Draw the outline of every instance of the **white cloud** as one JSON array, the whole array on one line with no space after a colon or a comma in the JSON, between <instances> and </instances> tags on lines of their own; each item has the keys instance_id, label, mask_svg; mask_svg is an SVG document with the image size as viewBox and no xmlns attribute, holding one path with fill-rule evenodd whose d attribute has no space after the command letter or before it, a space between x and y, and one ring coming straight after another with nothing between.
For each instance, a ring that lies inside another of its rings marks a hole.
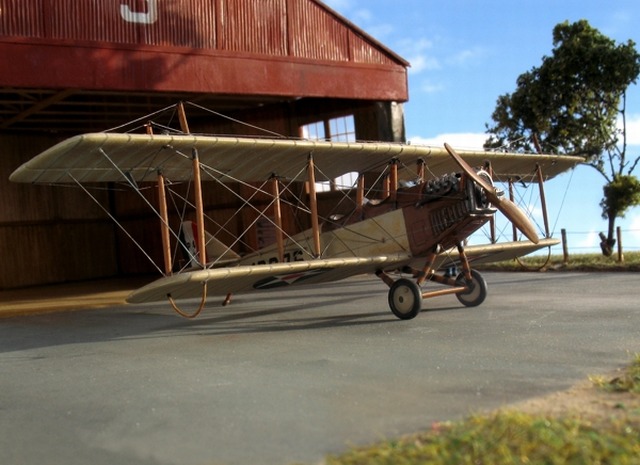
<instances>
[{"instance_id":1,"label":"white cloud","mask_svg":"<svg viewBox=\"0 0 640 465\"><path fill-rule=\"evenodd\" d=\"M628 215L629 224L628 225L628 231L625 232L628 237L623 237L623 245L629 245L633 244L634 248L640 246L640 214L637 213L632 215Z\"/></svg>"},{"instance_id":2,"label":"white cloud","mask_svg":"<svg viewBox=\"0 0 640 465\"><path fill-rule=\"evenodd\" d=\"M430 137L414 136L409 138L409 143L416 145L439 146L443 146L445 142L454 147L462 149L482 150L488 134L482 133L445 133Z\"/></svg>"},{"instance_id":3,"label":"white cloud","mask_svg":"<svg viewBox=\"0 0 640 465\"><path fill-rule=\"evenodd\" d=\"M595 231L590 231L585 234L573 235L568 238L567 243L570 254L573 248L577 253L581 253L585 252L585 249L598 249L600 242L599 234Z\"/></svg>"},{"instance_id":4,"label":"white cloud","mask_svg":"<svg viewBox=\"0 0 640 465\"><path fill-rule=\"evenodd\" d=\"M627 115L626 126L627 124L627 145L640 145L640 114L633 114L631 115ZM618 124L621 126L621 123Z\"/></svg>"},{"instance_id":5,"label":"white cloud","mask_svg":"<svg viewBox=\"0 0 640 465\"><path fill-rule=\"evenodd\" d=\"M423 92L428 94L432 94L440 92L446 89L445 85L440 83L436 83L429 80L425 80L419 87L419 89Z\"/></svg>"},{"instance_id":6,"label":"white cloud","mask_svg":"<svg viewBox=\"0 0 640 465\"><path fill-rule=\"evenodd\" d=\"M410 62L411 66L409 72L413 74L417 74L423 71L427 70L431 71L441 69L441 62L428 51L433 50L433 42L425 38L422 38L417 40L405 39L399 42L398 47L399 53L405 57Z\"/></svg>"},{"instance_id":7,"label":"white cloud","mask_svg":"<svg viewBox=\"0 0 640 465\"><path fill-rule=\"evenodd\" d=\"M486 57L487 53L486 49L478 46L468 49L462 50L452 55L447 59L447 63L451 65L458 66L465 66L470 63L478 61Z\"/></svg>"},{"instance_id":8,"label":"white cloud","mask_svg":"<svg viewBox=\"0 0 640 465\"><path fill-rule=\"evenodd\" d=\"M414 74L418 74L423 71L428 70L436 70L441 68L439 61L435 58L423 54L421 55L415 55L407 58L411 66L409 69L409 73Z\"/></svg>"}]
</instances>

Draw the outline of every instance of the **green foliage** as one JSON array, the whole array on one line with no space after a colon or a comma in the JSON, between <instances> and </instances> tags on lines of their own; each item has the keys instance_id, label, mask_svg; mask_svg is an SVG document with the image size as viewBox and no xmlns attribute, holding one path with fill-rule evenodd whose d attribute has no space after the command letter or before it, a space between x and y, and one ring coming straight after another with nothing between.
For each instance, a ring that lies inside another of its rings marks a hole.
<instances>
[{"instance_id":1,"label":"green foliage","mask_svg":"<svg viewBox=\"0 0 640 465\"><path fill-rule=\"evenodd\" d=\"M432 431L416 437L386 443L370 448L353 450L340 457L332 457L327 460L327 465L401 465L422 464L445 465L470 465L557 464L636 463L640 456L639 425L626 422L612 422L605 428L596 428L575 418L557 419L511 411L497 413L487 416L474 416L462 422L435 425Z\"/></svg>"},{"instance_id":2,"label":"green foliage","mask_svg":"<svg viewBox=\"0 0 640 465\"><path fill-rule=\"evenodd\" d=\"M602 208L602 215L605 220L611 217L623 217L629 208L635 206L640 205L640 182L634 175L618 175L610 182L603 187L604 192L604 196L600 204Z\"/></svg>"},{"instance_id":3,"label":"green foliage","mask_svg":"<svg viewBox=\"0 0 640 465\"><path fill-rule=\"evenodd\" d=\"M594 28L585 19L573 23L565 22L557 25L553 32L553 55L543 57L541 65L519 76L516 91L499 97L492 117L494 124L486 127L490 136L485 145L486 149L508 146L513 150L538 151L581 156L608 181L601 204L605 218L609 220L608 234L602 243L604 254L609 254L615 242L614 235L615 219L623 215L628 208L639 204L637 180L631 174L640 161L640 155L630 164L626 158L626 126L620 131L617 126L618 116L625 113L625 97L627 88L636 82L640 73L640 56L633 41L617 44Z\"/></svg>"},{"instance_id":4,"label":"green foliage","mask_svg":"<svg viewBox=\"0 0 640 465\"><path fill-rule=\"evenodd\" d=\"M546 152L585 156L596 167L603 172L605 165L601 157L604 152L614 150L618 139L616 120L621 99L630 84L635 83L640 73L640 57L632 40L619 45L590 26L587 21L583 20L571 24L567 22L556 25L553 32L553 56L543 58L541 66L523 74L518 78L516 92L499 97L492 118L496 124L487 128L491 136L485 145L490 149L510 144L512 148L530 151L538 148Z\"/></svg>"},{"instance_id":5,"label":"green foliage","mask_svg":"<svg viewBox=\"0 0 640 465\"><path fill-rule=\"evenodd\" d=\"M550 271L554 270L569 271L601 271L605 272L612 271L640 271L640 252L625 252L623 263L618 262L617 257L611 257L598 254L570 254L568 262L564 264L564 257L561 255L551 255L550 257L537 255L532 255L520 258L520 261L512 260L478 265L476 269L491 271L525 271L536 270Z\"/></svg>"}]
</instances>

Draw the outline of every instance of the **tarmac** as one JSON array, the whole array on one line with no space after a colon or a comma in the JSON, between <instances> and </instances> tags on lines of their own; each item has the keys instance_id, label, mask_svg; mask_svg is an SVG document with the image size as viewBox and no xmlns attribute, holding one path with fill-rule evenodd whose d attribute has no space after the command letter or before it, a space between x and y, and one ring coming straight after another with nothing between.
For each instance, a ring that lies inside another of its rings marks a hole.
<instances>
[{"instance_id":1,"label":"tarmac","mask_svg":"<svg viewBox=\"0 0 640 465\"><path fill-rule=\"evenodd\" d=\"M213 302L197 320L181 320L166 303L122 306L128 292L142 283L131 280L108 280L40 287L1 293L3 314L28 314L0 320L0 464L95 465L247 465L318 464L329 454L338 454L351 447L428 429L436 422L450 421L563 390L628 363L631 354L639 352L640 313L637 308L638 273L485 273L489 289L487 301L477 308L465 308L451 295L427 300L419 317L408 321L397 320L388 309L385 286L367 275L313 288L295 288L235 296L231 306L223 307ZM105 307L73 312L55 310L76 310L93 307Z\"/></svg>"}]
</instances>

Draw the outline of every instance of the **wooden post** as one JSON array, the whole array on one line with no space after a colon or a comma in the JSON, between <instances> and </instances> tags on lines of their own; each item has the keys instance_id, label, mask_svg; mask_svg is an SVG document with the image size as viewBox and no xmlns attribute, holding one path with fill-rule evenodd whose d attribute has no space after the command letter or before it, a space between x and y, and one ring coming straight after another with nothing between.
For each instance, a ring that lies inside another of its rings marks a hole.
<instances>
[{"instance_id":1,"label":"wooden post","mask_svg":"<svg viewBox=\"0 0 640 465\"><path fill-rule=\"evenodd\" d=\"M308 181L309 197L311 216L313 238L314 248L313 252L316 258L320 257L321 253L320 233L318 214L315 173L315 168L312 154L310 154L308 160Z\"/></svg>"},{"instance_id":2,"label":"wooden post","mask_svg":"<svg viewBox=\"0 0 640 465\"><path fill-rule=\"evenodd\" d=\"M622 242L622 235L620 226L619 225L616 229L617 236L618 254L618 262L620 263L624 263L624 258Z\"/></svg>"},{"instance_id":3,"label":"wooden post","mask_svg":"<svg viewBox=\"0 0 640 465\"><path fill-rule=\"evenodd\" d=\"M206 249L204 217L204 209L202 193L202 188L200 170L200 166L197 149L193 148L192 151L192 163L194 182L194 191L196 210L197 239L198 253L199 251L198 257L200 264L204 267L206 263Z\"/></svg>"},{"instance_id":4,"label":"wooden post","mask_svg":"<svg viewBox=\"0 0 640 465\"><path fill-rule=\"evenodd\" d=\"M158 175L157 179L158 187L159 207L161 219L161 235L163 251L165 274L170 276L172 273L171 247L170 238L169 221L165 185L165 179L161 171L158 171Z\"/></svg>"},{"instance_id":5,"label":"wooden post","mask_svg":"<svg viewBox=\"0 0 640 465\"><path fill-rule=\"evenodd\" d=\"M567 241L567 236L565 228L561 229L562 244L563 252L563 263L566 264L569 262L569 257Z\"/></svg>"},{"instance_id":6,"label":"wooden post","mask_svg":"<svg viewBox=\"0 0 640 465\"><path fill-rule=\"evenodd\" d=\"M282 221L281 206L279 190L279 182L278 177L274 175L271 179L272 193L274 200L273 208L274 218L274 222L276 226L276 235L278 251L278 258L280 263L284 262L284 241L282 227Z\"/></svg>"},{"instance_id":7,"label":"wooden post","mask_svg":"<svg viewBox=\"0 0 640 465\"><path fill-rule=\"evenodd\" d=\"M548 218L546 199L544 187L544 180L542 172L542 169L540 165L538 165L536 171L537 171L537 175L539 186L539 191L541 202L542 211L545 230L545 237L550 238L550 230Z\"/></svg>"}]
</instances>

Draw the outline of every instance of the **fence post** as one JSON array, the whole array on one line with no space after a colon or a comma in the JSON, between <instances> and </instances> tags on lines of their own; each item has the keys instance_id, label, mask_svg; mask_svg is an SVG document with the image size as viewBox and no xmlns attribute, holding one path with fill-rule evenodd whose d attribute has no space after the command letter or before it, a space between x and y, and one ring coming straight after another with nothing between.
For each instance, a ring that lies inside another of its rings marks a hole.
<instances>
[{"instance_id":1,"label":"fence post","mask_svg":"<svg viewBox=\"0 0 640 465\"><path fill-rule=\"evenodd\" d=\"M617 236L618 252L618 262L620 263L624 263L624 257L622 243L622 237L621 228L619 225L616 229Z\"/></svg>"},{"instance_id":2,"label":"fence post","mask_svg":"<svg viewBox=\"0 0 640 465\"><path fill-rule=\"evenodd\" d=\"M563 250L563 264L567 264L569 260L568 246L567 243L567 236L566 229L561 229L562 244Z\"/></svg>"}]
</instances>

